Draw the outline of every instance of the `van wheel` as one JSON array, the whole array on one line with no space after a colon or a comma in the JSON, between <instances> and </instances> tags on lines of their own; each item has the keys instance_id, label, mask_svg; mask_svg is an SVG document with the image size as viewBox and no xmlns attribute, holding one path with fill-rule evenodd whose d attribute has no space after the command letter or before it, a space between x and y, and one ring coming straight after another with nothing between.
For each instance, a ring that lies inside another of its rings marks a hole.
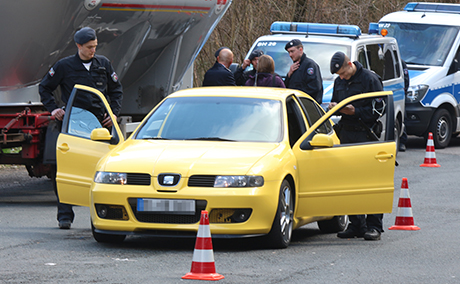
<instances>
[{"instance_id":1,"label":"van wheel","mask_svg":"<svg viewBox=\"0 0 460 284\"><path fill-rule=\"evenodd\" d=\"M317 221L318 226L319 228L322 233L335 233L339 232L344 231L347 225L349 220L348 215L343 215L339 216L334 216L332 219L323 221Z\"/></svg>"},{"instance_id":2,"label":"van wheel","mask_svg":"<svg viewBox=\"0 0 460 284\"><path fill-rule=\"evenodd\" d=\"M285 248L289 246L291 240L293 227L293 216L294 208L293 195L290 184L287 180L284 180L281 185L278 206L277 210L271 230L266 237L266 243L269 247L274 248Z\"/></svg>"},{"instance_id":3,"label":"van wheel","mask_svg":"<svg viewBox=\"0 0 460 284\"><path fill-rule=\"evenodd\" d=\"M97 242L106 243L120 243L124 241L126 237L126 235L106 234L96 232L95 229L95 228L91 221L91 226L93 237Z\"/></svg>"},{"instance_id":4,"label":"van wheel","mask_svg":"<svg viewBox=\"0 0 460 284\"><path fill-rule=\"evenodd\" d=\"M433 135L433 137L435 148L441 149L448 146L451 139L452 133L452 119L450 113L445 109L440 109L435 112L431 121L427 132L424 139L428 139L428 134L430 131Z\"/></svg>"}]
</instances>

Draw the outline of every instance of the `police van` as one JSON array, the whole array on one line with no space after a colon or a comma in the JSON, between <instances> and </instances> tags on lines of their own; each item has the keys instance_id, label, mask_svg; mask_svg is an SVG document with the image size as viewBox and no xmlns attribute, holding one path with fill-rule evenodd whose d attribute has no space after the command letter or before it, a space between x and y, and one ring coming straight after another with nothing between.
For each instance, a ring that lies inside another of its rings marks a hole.
<instances>
[{"instance_id":1,"label":"police van","mask_svg":"<svg viewBox=\"0 0 460 284\"><path fill-rule=\"evenodd\" d=\"M275 62L275 72L284 79L293 62L284 47L292 38L301 40L307 57L311 58L319 65L323 81L323 107L327 106L332 97L334 80L338 75L330 73L330 60L335 52L342 51L353 61L359 61L365 68L370 69L377 73L382 79L385 91L393 91L395 108L395 138L397 143L402 132L404 119L405 98L404 85L404 76L397 43L394 38L378 35L378 24L373 25L368 34L362 34L360 27L353 25L345 25L292 22L273 22L270 29L271 34L260 37L256 40L248 53L247 58L252 51L258 49L271 56Z\"/></svg>"},{"instance_id":2,"label":"police van","mask_svg":"<svg viewBox=\"0 0 460 284\"><path fill-rule=\"evenodd\" d=\"M460 94L460 48L460 5L456 4L422 3L408 3L402 11L392 13L385 16L379 21L379 27L380 33L397 39L401 53L402 58L408 66L410 79L410 85L406 100L406 109L407 115L405 123L408 134L427 137L429 132L433 133L433 139L436 148L444 148L448 145L452 137L460 133L460 112L459 108Z\"/></svg>"}]
</instances>

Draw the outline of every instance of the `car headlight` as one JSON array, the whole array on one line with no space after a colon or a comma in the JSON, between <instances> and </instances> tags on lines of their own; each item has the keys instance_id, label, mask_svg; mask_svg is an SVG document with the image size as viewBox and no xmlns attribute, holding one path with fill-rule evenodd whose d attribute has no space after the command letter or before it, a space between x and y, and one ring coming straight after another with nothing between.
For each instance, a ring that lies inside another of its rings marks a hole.
<instances>
[{"instance_id":1,"label":"car headlight","mask_svg":"<svg viewBox=\"0 0 460 284\"><path fill-rule=\"evenodd\" d=\"M112 184L119 184L123 185L127 183L127 173L106 172L101 172L97 171L95 175L94 180L95 183Z\"/></svg>"},{"instance_id":2,"label":"car headlight","mask_svg":"<svg viewBox=\"0 0 460 284\"><path fill-rule=\"evenodd\" d=\"M428 90L429 86L427 85L418 85L414 86L411 86L406 95L406 103L412 103L419 102L424 97Z\"/></svg>"},{"instance_id":3,"label":"car headlight","mask_svg":"<svg viewBox=\"0 0 460 284\"><path fill-rule=\"evenodd\" d=\"M262 176L217 176L215 179L214 183L214 187L260 187L264 185L264 180Z\"/></svg>"}]
</instances>

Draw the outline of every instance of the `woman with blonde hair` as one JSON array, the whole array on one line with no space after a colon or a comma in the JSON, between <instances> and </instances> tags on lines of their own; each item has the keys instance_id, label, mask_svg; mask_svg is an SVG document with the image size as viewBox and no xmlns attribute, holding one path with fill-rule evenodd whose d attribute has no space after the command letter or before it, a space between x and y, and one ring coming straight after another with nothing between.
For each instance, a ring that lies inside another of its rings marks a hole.
<instances>
[{"instance_id":1,"label":"woman with blonde hair","mask_svg":"<svg viewBox=\"0 0 460 284\"><path fill-rule=\"evenodd\" d=\"M263 55L259 57L256 74L248 79L245 84L247 86L259 86L274 87L278 87L285 88L285 85L283 81L280 76L274 73L275 68L275 64L273 58L268 55Z\"/></svg>"}]
</instances>

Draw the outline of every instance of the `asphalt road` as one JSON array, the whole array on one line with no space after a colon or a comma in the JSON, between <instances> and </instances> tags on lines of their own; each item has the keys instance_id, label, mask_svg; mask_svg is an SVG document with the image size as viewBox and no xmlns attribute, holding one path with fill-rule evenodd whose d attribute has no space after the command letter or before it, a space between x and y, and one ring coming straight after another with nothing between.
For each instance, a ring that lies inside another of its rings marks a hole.
<instances>
[{"instance_id":1,"label":"asphalt road","mask_svg":"<svg viewBox=\"0 0 460 284\"><path fill-rule=\"evenodd\" d=\"M294 231L292 243L289 248L280 250L265 249L259 245L259 239L213 240L214 255L217 272L225 276L221 283L460 283L460 248L458 238L460 230L459 216L460 210L459 170L460 162L460 138L455 139L449 148L436 150L436 158L440 168L419 168L424 159L426 146L423 140L411 137L406 151L398 156L399 165L395 171L395 189L393 212L384 216L384 229L395 224L402 177L408 178L414 220L420 231L400 231L386 230L381 241L373 242L360 239L343 240L337 238L335 234L320 234L316 224L310 224ZM70 231L57 229L55 198L48 178L29 178L24 167L1 167L0 172L0 283L204 283L204 281L184 280L180 278L190 271L195 239L136 237L128 237L124 243L115 245L99 244L92 238L89 220L89 208L75 207L76 219Z\"/></svg>"}]
</instances>

